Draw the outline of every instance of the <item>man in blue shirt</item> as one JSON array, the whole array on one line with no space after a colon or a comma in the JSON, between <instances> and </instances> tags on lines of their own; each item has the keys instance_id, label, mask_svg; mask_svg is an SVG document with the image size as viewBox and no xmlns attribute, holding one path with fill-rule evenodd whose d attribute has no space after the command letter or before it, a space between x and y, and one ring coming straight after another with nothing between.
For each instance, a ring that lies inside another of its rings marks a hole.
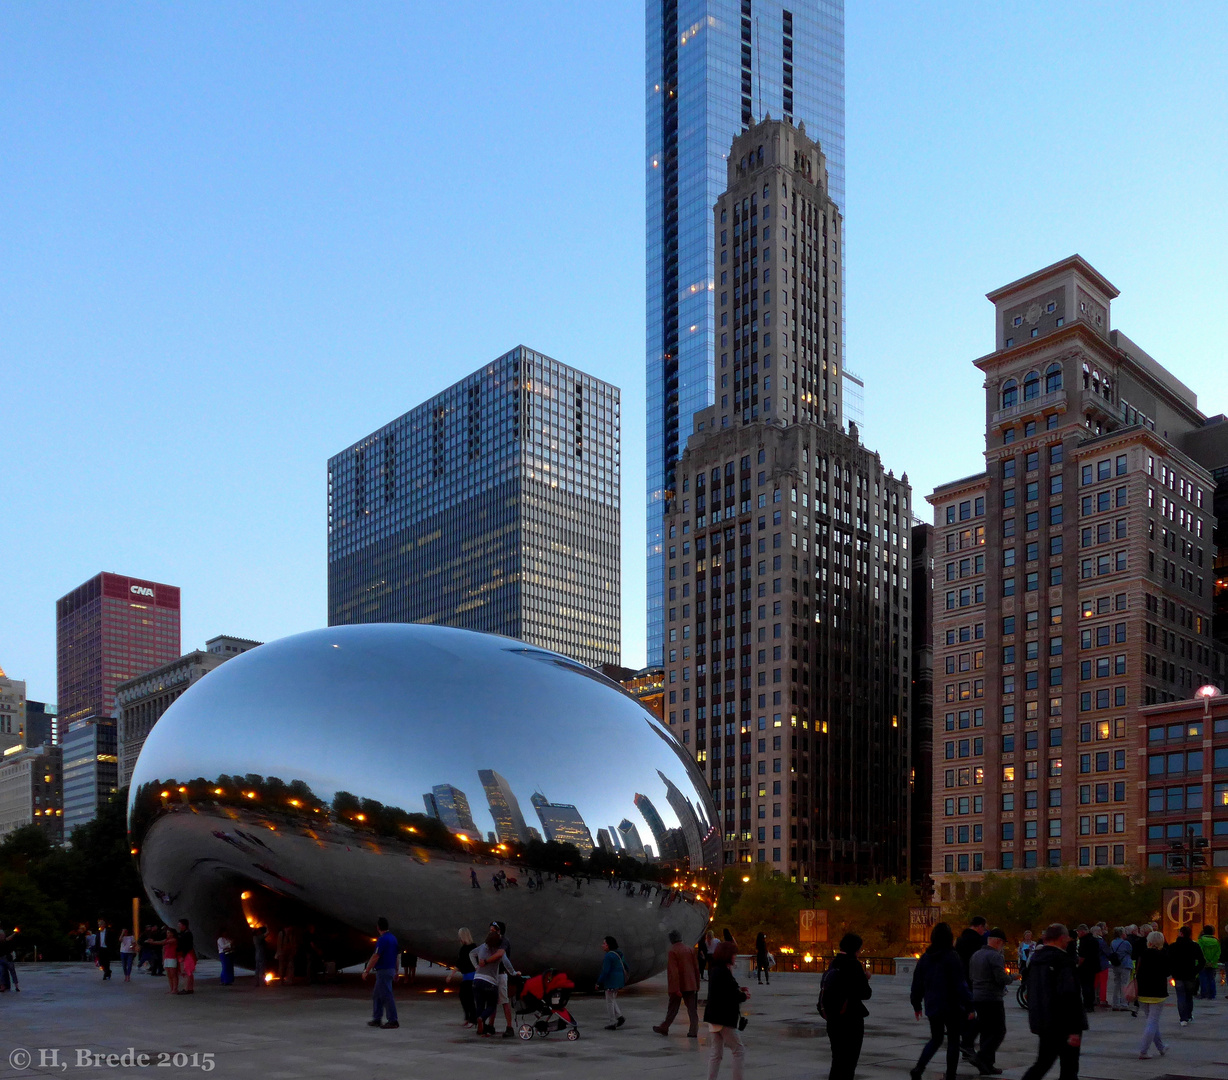
<instances>
[{"instance_id":1,"label":"man in blue shirt","mask_svg":"<svg viewBox=\"0 0 1228 1080\"><path fill-rule=\"evenodd\" d=\"M375 982L372 999L373 1007L373 1019L368 1022L368 1026L389 1029L399 1027L397 1011L392 989L394 979L396 974L399 949L398 941L389 930L388 919L380 916L377 921L378 935L374 952L363 970L363 980L374 970ZM386 1014L386 1022L381 1019Z\"/></svg>"}]
</instances>

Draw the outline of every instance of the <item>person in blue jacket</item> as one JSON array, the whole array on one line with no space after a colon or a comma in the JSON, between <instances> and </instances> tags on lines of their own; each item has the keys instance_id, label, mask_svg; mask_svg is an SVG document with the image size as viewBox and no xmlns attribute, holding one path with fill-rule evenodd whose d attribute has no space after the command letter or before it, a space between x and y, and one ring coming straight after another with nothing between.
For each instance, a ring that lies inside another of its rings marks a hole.
<instances>
[{"instance_id":1,"label":"person in blue jacket","mask_svg":"<svg viewBox=\"0 0 1228 1080\"><path fill-rule=\"evenodd\" d=\"M915 969L911 987L910 999L917 1019L921 1019L923 1008L930 1025L930 1036L910 1074L913 1080L920 1080L927 1065L941 1047L945 1036L947 1043L946 1080L956 1080L960 1058L960 1033L973 1016L972 996L961 959L954 947L954 935L948 923L942 922L935 925L931 933L931 943Z\"/></svg>"},{"instance_id":2,"label":"person in blue jacket","mask_svg":"<svg viewBox=\"0 0 1228 1080\"><path fill-rule=\"evenodd\" d=\"M615 1030L623 1025L625 1020L617 1001L619 990L625 986L627 971L625 959L615 938L607 935L602 942L604 953L603 964L597 982L597 988L604 991L609 1021L605 1030Z\"/></svg>"}]
</instances>

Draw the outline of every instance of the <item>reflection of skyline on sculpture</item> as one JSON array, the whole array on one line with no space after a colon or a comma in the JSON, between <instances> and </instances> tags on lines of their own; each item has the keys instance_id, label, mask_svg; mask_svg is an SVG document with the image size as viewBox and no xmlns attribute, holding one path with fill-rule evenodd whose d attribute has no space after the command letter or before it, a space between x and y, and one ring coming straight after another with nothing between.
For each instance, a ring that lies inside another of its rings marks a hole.
<instances>
[{"instance_id":1,"label":"reflection of skyline on sculpture","mask_svg":"<svg viewBox=\"0 0 1228 1080\"><path fill-rule=\"evenodd\" d=\"M646 825L654 843L646 843L638 825L626 815L615 825L599 828L594 835L577 804L551 801L540 790L534 790L529 799L543 827L541 833L527 824L512 784L495 769L479 769L476 774L485 794L495 830L483 830L474 819L466 792L452 783L437 784L423 797L427 815L440 821L452 833L468 839L481 839L485 836L508 847L522 846L534 840L573 845L585 858L598 849L642 861L699 865L705 856L704 836L713 830L671 780L657 769L657 774L665 789L665 799L680 823L670 828L649 795L636 791L630 799Z\"/></svg>"}]
</instances>

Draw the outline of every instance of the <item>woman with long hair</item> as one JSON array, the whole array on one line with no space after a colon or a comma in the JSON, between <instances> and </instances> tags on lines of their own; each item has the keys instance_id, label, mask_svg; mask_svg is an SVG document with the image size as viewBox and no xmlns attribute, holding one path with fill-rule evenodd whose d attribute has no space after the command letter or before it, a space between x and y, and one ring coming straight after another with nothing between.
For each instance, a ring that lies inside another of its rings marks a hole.
<instances>
[{"instance_id":1,"label":"woman with long hair","mask_svg":"<svg viewBox=\"0 0 1228 1080\"><path fill-rule=\"evenodd\" d=\"M755 944L755 967L757 983L765 982L770 985L770 967L771 959L767 945L766 934L762 931L757 934Z\"/></svg>"},{"instance_id":2,"label":"woman with long hair","mask_svg":"<svg viewBox=\"0 0 1228 1080\"><path fill-rule=\"evenodd\" d=\"M910 1074L913 1080L920 1080L929 1062L941 1047L945 1038L947 1042L946 1080L956 1080L960 1058L960 1032L972 1015L972 997L960 958L954 947L954 935L948 923L941 922L935 925L931 933L931 943L914 971L910 996L916 1019L921 1020L923 1008L930 1025L930 1036Z\"/></svg>"},{"instance_id":3,"label":"woman with long hair","mask_svg":"<svg viewBox=\"0 0 1228 1080\"><path fill-rule=\"evenodd\" d=\"M744 1045L740 1035L741 1020L740 1005L750 997L747 987L739 987L731 968L737 957L736 944L724 940L716 946L709 960L709 989L703 1020L710 1028L708 1079L717 1080L724 1052L728 1047L732 1058L732 1080L743 1080Z\"/></svg>"},{"instance_id":4,"label":"woman with long hair","mask_svg":"<svg viewBox=\"0 0 1228 1080\"><path fill-rule=\"evenodd\" d=\"M474 992L474 965L470 956L474 946L472 934L467 927L461 927L458 931L459 949L457 963L457 972L461 979L459 997L464 1016L463 1026L467 1028L475 1027L477 1020Z\"/></svg>"},{"instance_id":5,"label":"woman with long hair","mask_svg":"<svg viewBox=\"0 0 1228 1080\"><path fill-rule=\"evenodd\" d=\"M1148 1051L1153 1044L1161 1056L1166 1053L1167 1048L1160 1035L1160 1025L1162 1010L1168 999L1168 986L1169 966L1163 933L1159 931L1152 931L1147 935L1146 946L1135 965L1134 974L1137 992L1137 1002L1145 1017L1145 1027L1139 1051L1139 1058L1145 1060L1150 1058Z\"/></svg>"}]
</instances>

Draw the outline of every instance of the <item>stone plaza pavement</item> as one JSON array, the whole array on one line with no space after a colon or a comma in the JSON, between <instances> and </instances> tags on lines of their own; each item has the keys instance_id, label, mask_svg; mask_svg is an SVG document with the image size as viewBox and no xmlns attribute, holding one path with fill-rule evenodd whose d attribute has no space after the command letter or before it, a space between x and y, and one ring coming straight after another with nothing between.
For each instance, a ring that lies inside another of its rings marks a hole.
<instances>
[{"instance_id":1,"label":"stone plaza pavement","mask_svg":"<svg viewBox=\"0 0 1228 1080\"><path fill-rule=\"evenodd\" d=\"M232 988L218 985L216 963L204 962L194 996L170 997L164 980L142 975L102 983L96 969L86 964L20 965L22 992L0 995L0 1076L167 1075L196 1074L191 1055L213 1054L216 1077L334 1077L462 1080L479 1077L584 1080L670 1080L706 1076L707 1034L702 1025L699 1040L685 1039L685 1022L664 1039L650 1029L664 1017L664 976L626 990L619 999L628 1022L617 1032L606 1032L602 998L577 995L571 1002L583 1036L572 1043L555 1034L544 1040L479 1039L461 1027L457 995L443 985L440 969L423 967L413 987L397 986L401 1028L389 1031L369 1029L369 989L351 975L339 983L260 988L242 974ZM1184 1030L1177 1026L1175 1004L1167 1006L1161 1029L1170 1046L1167 1057L1138 1061L1142 1022L1125 1013L1096 1013L1084 1044L1081 1076L1093 1080L1228 1078L1228 1000L1196 1004L1194 1024ZM818 975L777 974L769 987L749 983L746 1076L790 1080L826 1077L830 1059L825 1032L815 1010ZM928 1029L913 1020L904 977L877 976L871 982L874 992L857 1080L902 1079L913 1064ZM1018 1078L1031 1061L1036 1043L1013 999L1008 1006L1008 1037L998 1059L1008 1078ZM79 1064L78 1051L121 1054L129 1048L151 1055L148 1068ZM932 1080L942 1077L938 1058L926 1075ZM976 1074L965 1064L959 1078L969 1080Z\"/></svg>"}]
</instances>

